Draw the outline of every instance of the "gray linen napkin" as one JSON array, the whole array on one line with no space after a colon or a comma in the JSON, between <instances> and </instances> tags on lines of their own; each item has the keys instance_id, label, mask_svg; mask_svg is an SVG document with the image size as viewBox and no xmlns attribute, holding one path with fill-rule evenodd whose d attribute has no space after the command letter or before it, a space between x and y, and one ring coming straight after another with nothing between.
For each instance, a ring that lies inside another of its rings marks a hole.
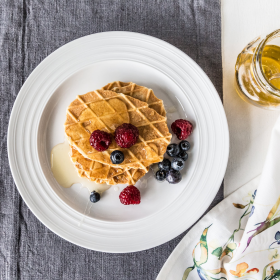
<instances>
[{"instance_id":1,"label":"gray linen napkin","mask_svg":"<svg viewBox=\"0 0 280 280\"><path fill-rule=\"evenodd\" d=\"M213 82L222 98L222 91L221 30L220 7L219 0L157 0L153 1L141 0L133 1L111 0L56 0L52 1L40 0L1 0L0 5L0 42L1 46L0 59L1 78L0 83L0 119L1 123L0 134L0 279L98 279L138 280L155 279L165 261L186 232L167 243L152 249L141 252L126 254L112 254L96 252L81 248L64 240L53 233L40 223L27 207L19 195L10 172L7 155L7 132L9 117L15 99L24 81L35 67L48 55L62 45L82 36L103 31L121 30L138 32L154 36L172 44L186 53L200 65ZM223 192L221 188L210 208L223 199Z\"/></svg>"}]
</instances>

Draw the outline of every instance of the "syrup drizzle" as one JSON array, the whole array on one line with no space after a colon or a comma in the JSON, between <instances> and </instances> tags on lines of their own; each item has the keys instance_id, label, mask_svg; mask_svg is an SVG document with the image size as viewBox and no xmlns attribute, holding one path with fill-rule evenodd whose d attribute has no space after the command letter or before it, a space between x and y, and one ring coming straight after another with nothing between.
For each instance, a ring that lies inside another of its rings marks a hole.
<instances>
[{"instance_id":1,"label":"syrup drizzle","mask_svg":"<svg viewBox=\"0 0 280 280\"><path fill-rule=\"evenodd\" d=\"M77 171L74 166L70 159L69 152L70 154L70 147L67 141L57 145L52 149L51 154L51 168L55 178L60 185L65 188L70 188L74 184L80 184L84 187L88 189L89 192L95 191L101 193L109 189L112 186L105 184L98 184L94 182L87 180L89 179L79 177Z\"/></svg>"},{"instance_id":2,"label":"syrup drizzle","mask_svg":"<svg viewBox=\"0 0 280 280\"><path fill-rule=\"evenodd\" d=\"M93 205L94 204L90 203L89 199L88 201L85 208L84 212L81 219L78 224L78 227L81 227L85 219L90 213L90 211Z\"/></svg>"}]
</instances>

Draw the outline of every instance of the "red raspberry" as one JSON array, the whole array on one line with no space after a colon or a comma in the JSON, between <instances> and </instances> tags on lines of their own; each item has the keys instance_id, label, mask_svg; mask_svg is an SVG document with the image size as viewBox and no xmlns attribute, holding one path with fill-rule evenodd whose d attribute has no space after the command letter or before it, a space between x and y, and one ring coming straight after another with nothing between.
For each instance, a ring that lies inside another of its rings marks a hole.
<instances>
[{"instance_id":1,"label":"red raspberry","mask_svg":"<svg viewBox=\"0 0 280 280\"><path fill-rule=\"evenodd\" d=\"M118 146L122 148L128 148L134 145L137 141L139 136L139 132L137 128L133 125L128 123L124 123L116 129L115 134L115 140Z\"/></svg>"},{"instance_id":2,"label":"red raspberry","mask_svg":"<svg viewBox=\"0 0 280 280\"><path fill-rule=\"evenodd\" d=\"M120 193L119 198L121 203L125 205L136 204L140 204L141 200L140 192L135 186L131 185L127 187Z\"/></svg>"},{"instance_id":3,"label":"red raspberry","mask_svg":"<svg viewBox=\"0 0 280 280\"><path fill-rule=\"evenodd\" d=\"M98 151L102 152L103 151L107 150L111 143L112 142L111 135L104 131L96 130L92 132L92 133L89 140L92 147Z\"/></svg>"},{"instance_id":4,"label":"red raspberry","mask_svg":"<svg viewBox=\"0 0 280 280\"><path fill-rule=\"evenodd\" d=\"M178 138L180 140L184 140L191 134L193 130L193 126L192 123L186 120L182 119L179 119L172 123L171 128L173 132Z\"/></svg>"}]
</instances>

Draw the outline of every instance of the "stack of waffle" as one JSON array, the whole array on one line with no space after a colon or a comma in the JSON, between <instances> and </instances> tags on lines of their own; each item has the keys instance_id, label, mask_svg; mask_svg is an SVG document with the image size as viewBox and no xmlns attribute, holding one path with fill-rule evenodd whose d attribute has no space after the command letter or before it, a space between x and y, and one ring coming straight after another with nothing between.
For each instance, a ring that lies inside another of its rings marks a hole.
<instances>
[{"instance_id":1,"label":"stack of waffle","mask_svg":"<svg viewBox=\"0 0 280 280\"><path fill-rule=\"evenodd\" d=\"M167 126L166 119L166 112L164 108L163 101L157 98L151 89L131 83L113 82L100 89L79 96L68 106L65 127L65 132L69 143L71 147L70 157L80 176L85 177L94 182L98 183L111 185L120 184L134 184L143 176L147 173L151 164L162 161L166 149L171 140L171 135ZM106 151L100 152L94 149L90 144L89 139L93 131L98 130L106 131L112 135L112 140L116 128L124 123L130 123L137 127L139 131L139 138L137 143L128 149L123 149L118 147L114 139ZM110 159L110 154L115 150L121 150L124 155L124 161L120 164L113 164Z\"/></svg>"}]
</instances>

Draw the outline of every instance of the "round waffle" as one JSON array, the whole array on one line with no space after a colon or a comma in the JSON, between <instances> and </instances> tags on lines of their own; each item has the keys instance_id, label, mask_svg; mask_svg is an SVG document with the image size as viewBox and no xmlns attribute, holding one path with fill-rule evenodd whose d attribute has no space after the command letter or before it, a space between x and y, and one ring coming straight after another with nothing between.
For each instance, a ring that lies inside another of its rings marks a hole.
<instances>
[{"instance_id":1,"label":"round waffle","mask_svg":"<svg viewBox=\"0 0 280 280\"><path fill-rule=\"evenodd\" d=\"M101 162L85 158L76 148L72 147L70 156L72 161L77 169L80 176L87 178L98 183L105 183L113 185L116 184L135 184L148 170L148 166L150 162L145 161L144 165L146 169L129 167L121 168L111 164L105 164ZM101 91L96 91L99 93L105 90L105 91L109 89L117 93L121 93L142 101L141 103L134 101L136 100L126 98L133 101L137 108L146 108L147 105L158 113L163 116L166 114L162 100L158 99L154 94L152 90L145 87L139 86L133 83L113 82L102 88ZM139 131L142 129L142 133L143 139L147 137L143 130L140 125ZM89 101L88 94L82 96ZM75 101L74 106L80 105L80 103ZM170 143L171 135L166 137ZM160 160L162 160L162 155L165 151L166 147L161 155ZM116 97L116 95L112 95L109 97ZM162 127L160 123L157 126ZM157 151L159 149L154 147ZM144 100L146 104L143 104Z\"/></svg>"},{"instance_id":2,"label":"round waffle","mask_svg":"<svg viewBox=\"0 0 280 280\"><path fill-rule=\"evenodd\" d=\"M67 118L65 124L65 131L69 143L73 146L86 158L105 164L111 165L110 154L115 150L120 150L124 153L125 159L122 163L114 166L124 169L138 168L147 170L147 167L153 163L161 161L171 138L166 122L166 118L158 114L155 110L148 107L146 103L134 98L121 93L117 93L107 90L97 90L77 97L70 105L67 110ZM107 150L103 152L96 151L89 143L89 138L92 132L98 129L113 134L116 128L123 123L130 123L136 126L139 131L139 139L137 143L128 149L119 148L114 140Z\"/></svg>"}]
</instances>

